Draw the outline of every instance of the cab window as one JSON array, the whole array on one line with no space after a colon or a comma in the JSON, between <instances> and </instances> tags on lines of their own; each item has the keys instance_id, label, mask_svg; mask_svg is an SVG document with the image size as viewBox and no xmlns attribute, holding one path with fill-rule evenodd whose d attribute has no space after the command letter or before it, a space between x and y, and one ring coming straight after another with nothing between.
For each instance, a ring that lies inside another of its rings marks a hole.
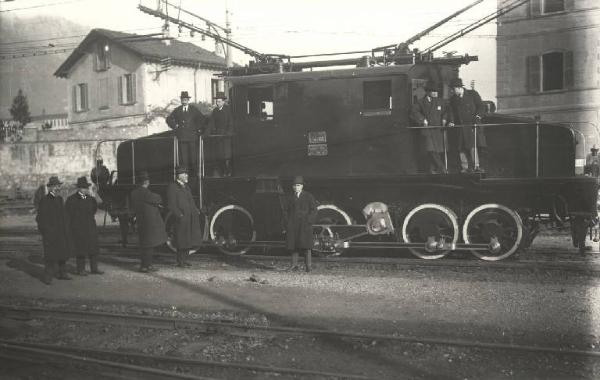
<instances>
[{"instance_id":1,"label":"cab window","mask_svg":"<svg viewBox=\"0 0 600 380\"><path fill-rule=\"evenodd\" d=\"M273 98L273 86L267 87L259 87L249 88L248 92L246 108L246 114L251 117L259 119L263 121L273 120L274 115Z\"/></svg>"}]
</instances>

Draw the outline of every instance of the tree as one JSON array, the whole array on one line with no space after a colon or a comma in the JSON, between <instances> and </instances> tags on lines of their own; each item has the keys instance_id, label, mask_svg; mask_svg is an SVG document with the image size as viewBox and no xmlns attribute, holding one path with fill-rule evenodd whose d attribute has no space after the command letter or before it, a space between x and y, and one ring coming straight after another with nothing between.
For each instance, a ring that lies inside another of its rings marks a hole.
<instances>
[{"instance_id":1,"label":"tree","mask_svg":"<svg viewBox=\"0 0 600 380\"><path fill-rule=\"evenodd\" d=\"M20 88L17 95L13 100L13 102L11 107L10 112L14 120L19 122L23 126L30 122L31 120L27 98L23 93L23 92Z\"/></svg>"}]
</instances>

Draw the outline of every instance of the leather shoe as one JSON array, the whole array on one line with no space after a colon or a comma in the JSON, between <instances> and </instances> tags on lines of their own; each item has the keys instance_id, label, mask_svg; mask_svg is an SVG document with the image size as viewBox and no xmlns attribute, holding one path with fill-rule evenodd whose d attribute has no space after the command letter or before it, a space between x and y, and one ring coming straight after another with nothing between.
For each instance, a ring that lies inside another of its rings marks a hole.
<instances>
[{"instance_id":1,"label":"leather shoe","mask_svg":"<svg viewBox=\"0 0 600 380\"><path fill-rule=\"evenodd\" d=\"M89 274L84 270L78 270L74 273L77 275L82 276L86 276Z\"/></svg>"},{"instance_id":2,"label":"leather shoe","mask_svg":"<svg viewBox=\"0 0 600 380\"><path fill-rule=\"evenodd\" d=\"M104 271L96 270L89 272L92 274L100 275L104 274Z\"/></svg>"},{"instance_id":3,"label":"leather shoe","mask_svg":"<svg viewBox=\"0 0 600 380\"><path fill-rule=\"evenodd\" d=\"M287 272L298 271L299 271L299 266L295 265L293 265L286 269Z\"/></svg>"},{"instance_id":4,"label":"leather shoe","mask_svg":"<svg viewBox=\"0 0 600 380\"><path fill-rule=\"evenodd\" d=\"M57 279L62 280L72 280L72 276L71 278L68 274L62 274L58 276L57 275Z\"/></svg>"},{"instance_id":5,"label":"leather shoe","mask_svg":"<svg viewBox=\"0 0 600 380\"><path fill-rule=\"evenodd\" d=\"M138 270L142 273L147 273L149 272L149 268L145 267L143 267Z\"/></svg>"},{"instance_id":6,"label":"leather shoe","mask_svg":"<svg viewBox=\"0 0 600 380\"><path fill-rule=\"evenodd\" d=\"M148 266L147 269L150 272L157 272L158 270L159 269L153 266Z\"/></svg>"}]
</instances>

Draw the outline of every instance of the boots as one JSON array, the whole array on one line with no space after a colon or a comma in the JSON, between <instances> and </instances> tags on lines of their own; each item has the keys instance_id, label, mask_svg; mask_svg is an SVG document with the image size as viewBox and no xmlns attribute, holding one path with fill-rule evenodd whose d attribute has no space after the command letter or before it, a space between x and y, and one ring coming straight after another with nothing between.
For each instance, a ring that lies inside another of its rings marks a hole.
<instances>
[{"instance_id":1,"label":"boots","mask_svg":"<svg viewBox=\"0 0 600 380\"><path fill-rule=\"evenodd\" d=\"M177 253L177 266L182 268L189 267L192 265L186 261L186 257L188 253L189 250L187 249L183 249L185 250L178 250Z\"/></svg>"},{"instance_id":2,"label":"boots","mask_svg":"<svg viewBox=\"0 0 600 380\"><path fill-rule=\"evenodd\" d=\"M76 274L82 276L87 276L87 272L85 270L85 257L83 256L77 256L76 259Z\"/></svg>"},{"instance_id":3,"label":"boots","mask_svg":"<svg viewBox=\"0 0 600 380\"><path fill-rule=\"evenodd\" d=\"M55 270L54 266L55 262L46 259L45 263L44 272L42 280L42 282L46 284L46 285L50 285L52 283L54 276Z\"/></svg>"},{"instance_id":4,"label":"boots","mask_svg":"<svg viewBox=\"0 0 600 380\"><path fill-rule=\"evenodd\" d=\"M98 269L98 265L97 256L95 255L91 256L90 257L90 273L93 274L101 275L105 273L104 272Z\"/></svg>"},{"instance_id":5,"label":"boots","mask_svg":"<svg viewBox=\"0 0 600 380\"><path fill-rule=\"evenodd\" d=\"M286 270L289 271L298 271L299 269L298 264L298 260L299 256L298 252L293 252L291 258L291 266Z\"/></svg>"},{"instance_id":6,"label":"boots","mask_svg":"<svg viewBox=\"0 0 600 380\"><path fill-rule=\"evenodd\" d=\"M305 253L305 270L306 272L310 272L312 269L312 253L310 249L307 249Z\"/></svg>"},{"instance_id":7,"label":"boots","mask_svg":"<svg viewBox=\"0 0 600 380\"><path fill-rule=\"evenodd\" d=\"M64 261L59 261L58 264L58 274L57 279L64 280L72 280L72 276L71 278L67 273L66 268L66 262Z\"/></svg>"}]
</instances>

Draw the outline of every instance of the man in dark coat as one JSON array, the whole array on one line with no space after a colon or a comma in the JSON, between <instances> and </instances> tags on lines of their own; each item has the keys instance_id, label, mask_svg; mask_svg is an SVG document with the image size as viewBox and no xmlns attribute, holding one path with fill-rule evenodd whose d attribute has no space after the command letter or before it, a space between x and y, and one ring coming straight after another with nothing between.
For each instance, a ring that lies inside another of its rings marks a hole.
<instances>
[{"instance_id":1,"label":"man in dark coat","mask_svg":"<svg viewBox=\"0 0 600 380\"><path fill-rule=\"evenodd\" d=\"M461 172L472 171L482 171L479 163L479 159L481 152L481 148L487 147L484 131L481 127L473 128L472 125L481 123L481 116L484 113L485 109L480 96L475 90L468 90L464 88L461 78L454 78L449 85L453 90L453 94L450 99L448 118L449 126L460 125L464 125L457 132L458 148L461 168ZM476 142L477 149L475 149L475 140Z\"/></svg>"},{"instance_id":2,"label":"man in dark coat","mask_svg":"<svg viewBox=\"0 0 600 380\"><path fill-rule=\"evenodd\" d=\"M444 102L438 98L438 85L430 81L425 86L426 95L412 106L411 119L416 125L425 127L444 126L446 109ZM444 130L439 129L422 129L421 136L423 140L424 150L427 152L429 164L429 170L431 174L447 173L445 161L445 153L446 147Z\"/></svg>"},{"instance_id":3,"label":"man in dark coat","mask_svg":"<svg viewBox=\"0 0 600 380\"><path fill-rule=\"evenodd\" d=\"M174 220L175 233L173 241L174 245L177 249L177 265L180 267L187 267L192 266L185 260L191 248L200 246L202 241L199 211L196 206L190 189L188 185L188 173L186 168L182 167L176 167L176 181L168 185L167 192L167 206L171 216Z\"/></svg>"},{"instance_id":4,"label":"man in dark coat","mask_svg":"<svg viewBox=\"0 0 600 380\"><path fill-rule=\"evenodd\" d=\"M86 276L85 265L86 256L89 258L90 266L90 273L95 274L103 274L104 272L99 270L97 258L99 252L98 237L95 216L97 209L97 202L90 192L89 188L91 185L84 176L78 178L76 185L77 191L67 198L65 206L69 221L69 229L76 259L77 275Z\"/></svg>"},{"instance_id":5,"label":"man in dark coat","mask_svg":"<svg viewBox=\"0 0 600 380\"><path fill-rule=\"evenodd\" d=\"M58 193L61 183L57 176L52 176L47 184L48 192L40 201L36 218L38 229L42 236L45 267L44 282L49 285L52 281L55 274L55 267L58 263L58 273L57 278L63 280L70 280L71 278L66 271L66 261L72 256L72 252L68 232L68 222L62 198Z\"/></svg>"},{"instance_id":6,"label":"man in dark coat","mask_svg":"<svg viewBox=\"0 0 600 380\"><path fill-rule=\"evenodd\" d=\"M91 170L90 177L92 182L97 186L98 192L101 198L104 198L105 191L109 185L110 177L110 173L107 167L103 163L103 159L99 156L96 162L96 166Z\"/></svg>"},{"instance_id":7,"label":"man in dark coat","mask_svg":"<svg viewBox=\"0 0 600 380\"><path fill-rule=\"evenodd\" d=\"M197 143L199 134L203 134L206 123L206 117L197 109L193 105L189 104L190 98L187 91L181 91L181 105L175 108L171 114L167 117L166 122L171 129L175 130L178 141L179 155L179 164L190 168L195 167L194 165L198 160L198 156Z\"/></svg>"},{"instance_id":8,"label":"man in dark coat","mask_svg":"<svg viewBox=\"0 0 600 380\"><path fill-rule=\"evenodd\" d=\"M213 110L209 119L209 126L208 128L210 135L215 135L219 136L216 141L211 142L214 147L214 159L218 161L217 168L219 172L225 176L231 176L231 159L232 155L231 138L230 136L233 134L233 117L229 108L225 103L226 98L224 93L219 92L216 97L216 106Z\"/></svg>"},{"instance_id":9,"label":"man in dark coat","mask_svg":"<svg viewBox=\"0 0 600 380\"><path fill-rule=\"evenodd\" d=\"M304 184L302 175L294 178L293 187L293 193L288 202L287 213L286 248L292 252L292 263L289 270L295 271L298 270L298 259L300 250L305 251L305 264L307 273L311 271L311 250L313 246L313 238L312 225L314 224L317 214L317 203L313 195L308 192L303 190Z\"/></svg>"},{"instance_id":10,"label":"man in dark coat","mask_svg":"<svg viewBox=\"0 0 600 380\"><path fill-rule=\"evenodd\" d=\"M152 264L153 248L166 242L167 238L165 225L160 213L160 209L162 201L161 196L149 190L150 181L147 171L141 171L138 177L139 186L131 192L131 201L132 207L137 219L137 227L141 257L141 264L140 271L144 273L155 270Z\"/></svg>"}]
</instances>

